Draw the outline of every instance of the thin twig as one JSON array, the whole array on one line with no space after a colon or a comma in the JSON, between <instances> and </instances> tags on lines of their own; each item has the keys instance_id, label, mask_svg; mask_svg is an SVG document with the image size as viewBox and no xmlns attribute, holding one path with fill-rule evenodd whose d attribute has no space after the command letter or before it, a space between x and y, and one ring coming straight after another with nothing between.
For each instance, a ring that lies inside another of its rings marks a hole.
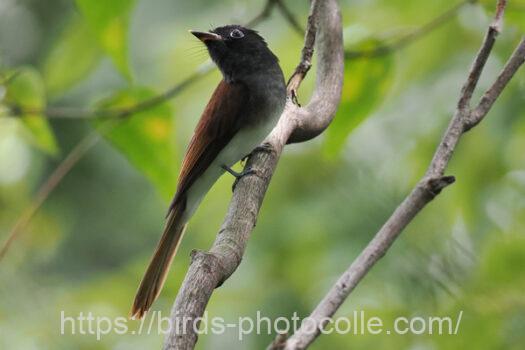
<instances>
[{"instance_id":1,"label":"thin twig","mask_svg":"<svg viewBox=\"0 0 525 350\"><path fill-rule=\"evenodd\" d=\"M22 72L19 70L17 70L5 77L2 77L2 81L0 83L1 86L7 86L13 82L20 74Z\"/></svg>"},{"instance_id":2,"label":"thin twig","mask_svg":"<svg viewBox=\"0 0 525 350\"><path fill-rule=\"evenodd\" d=\"M525 36L519 45L513 53L511 57L494 83L483 95L477 107L473 110L467 123L467 130L478 124L486 115L509 81L524 62L525 58Z\"/></svg>"},{"instance_id":3,"label":"thin twig","mask_svg":"<svg viewBox=\"0 0 525 350\"><path fill-rule=\"evenodd\" d=\"M302 81L310 69L312 64L312 58L314 51L314 46L316 35L317 26L316 19L314 15L317 11L317 7L320 0L312 0L311 9L308 19L306 29L303 49L302 49L300 61L291 77L288 81L287 88L288 95L298 106L297 95L297 91Z\"/></svg>"},{"instance_id":4,"label":"thin twig","mask_svg":"<svg viewBox=\"0 0 525 350\"><path fill-rule=\"evenodd\" d=\"M494 39L497 33L496 29L501 27L501 18L505 5L505 1L499 0L495 18L496 26L490 25L488 30L461 92L457 108L425 174L412 191L395 210L371 241L343 274L339 278L309 316L307 322L302 324L298 331L289 338L284 349L289 350L305 349L317 338L325 325L369 271L388 250L404 229L430 201L441 192L441 190L455 181L454 177L443 175L454 150L462 135L471 127L471 123L477 123L483 118L512 77L523 64L525 60L525 37L521 41L493 85L486 91L478 106L471 112L469 102L483 69L494 43Z\"/></svg>"},{"instance_id":5,"label":"thin twig","mask_svg":"<svg viewBox=\"0 0 525 350\"><path fill-rule=\"evenodd\" d=\"M360 50L345 50L345 59L370 58L387 55L393 52L401 49L409 45L422 38L443 25L453 18L465 5L475 3L479 0L463 0L463 1L455 5L427 23L416 29L394 40L388 44L379 44L371 48Z\"/></svg>"},{"instance_id":6,"label":"thin twig","mask_svg":"<svg viewBox=\"0 0 525 350\"><path fill-rule=\"evenodd\" d=\"M44 110L28 106L8 105L12 116L37 115L42 115L48 118L65 119L117 118L142 111L172 98L177 92L172 91L175 87L149 99L139 102L135 105L120 109L85 109L74 107L48 107ZM390 44L380 44L375 47L363 50L345 50L345 59L370 58L389 54L406 46L423 37L447 22L466 4L475 3L479 0L464 0L426 24L394 41ZM267 0L261 12L246 24L247 27L253 27L270 17L273 10L276 6L293 29L301 35L305 32L283 0ZM297 80L303 80L305 73L311 68L311 61L303 52L303 58L292 77L289 92L297 104L296 87ZM187 79L188 85L195 82L204 76L204 74L195 73ZM202 71L209 72L212 66L205 66ZM311 33L313 37L316 31L307 30L306 33ZM11 75L9 79L16 77L16 75ZM315 38L311 37L312 43ZM500 27L495 25L494 29ZM496 20L493 24L498 24Z\"/></svg>"},{"instance_id":7,"label":"thin twig","mask_svg":"<svg viewBox=\"0 0 525 350\"><path fill-rule=\"evenodd\" d=\"M500 32L502 28L503 15L507 4L507 0L501 0L503 1L498 1L495 18L491 26L493 28L498 32Z\"/></svg>"},{"instance_id":8,"label":"thin twig","mask_svg":"<svg viewBox=\"0 0 525 350\"><path fill-rule=\"evenodd\" d=\"M115 124L116 120L107 122L100 127L98 131L93 130L78 143L76 145L61 162L40 188L28 207L22 213L9 233L7 239L0 250L0 261L2 260L11 245L18 236L27 226L30 221L51 193L62 180L71 170L85 154L97 144L103 134L109 131Z\"/></svg>"},{"instance_id":9,"label":"thin twig","mask_svg":"<svg viewBox=\"0 0 525 350\"><path fill-rule=\"evenodd\" d=\"M279 10L284 17L297 34L303 36L305 32L305 30L301 25L293 13L287 6L284 1L285 0L276 0L276 4Z\"/></svg>"},{"instance_id":10,"label":"thin twig","mask_svg":"<svg viewBox=\"0 0 525 350\"><path fill-rule=\"evenodd\" d=\"M458 102L458 109L462 110L468 108L471 100L472 95L477 85L480 76L492 49L501 26L501 20L505 6L506 1L500 1L498 4L496 15L492 24L490 25L483 43L474 61L469 73L467 80L462 89L460 98Z\"/></svg>"},{"instance_id":11,"label":"thin twig","mask_svg":"<svg viewBox=\"0 0 525 350\"><path fill-rule=\"evenodd\" d=\"M109 132L120 123L119 122L132 115L157 105L161 99L166 100L172 98L181 92L199 78L198 74L207 74L207 71L201 71L194 74L180 83L163 93L152 98L139 103L131 107L115 110L112 113L113 119L108 120L97 129L92 131L79 141L61 162L53 172L41 186L30 204L16 221L0 251L0 262L14 241L27 226L38 210L56 187L62 180L84 156L90 150L96 145L103 135ZM58 109L54 111L55 115L71 116L68 110ZM88 111L79 110L75 110L74 113L88 113ZM89 111L89 115L93 116L93 111ZM108 113L109 109L103 112Z\"/></svg>"},{"instance_id":12,"label":"thin twig","mask_svg":"<svg viewBox=\"0 0 525 350\"><path fill-rule=\"evenodd\" d=\"M189 86L206 76L210 72L216 68L213 65L209 64L202 67L180 83L159 94L130 106L122 108L108 109L85 109L73 107L47 107L44 111L40 108L33 108L29 106L8 105L13 116L38 115L42 115L48 118L65 119L83 119L102 118L106 119L126 117L146 110L171 99ZM269 18L274 7L279 0L267 0L261 12L246 24L247 27L255 27L263 21Z\"/></svg>"},{"instance_id":13,"label":"thin twig","mask_svg":"<svg viewBox=\"0 0 525 350\"><path fill-rule=\"evenodd\" d=\"M272 11L276 4L276 3L280 1L281 0L267 0L266 3L261 12L252 19L246 23L247 28L248 27L254 27L256 26L265 20L271 15Z\"/></svg>"},{"instance_id":14,"label":"thin twig","mask_svg":"<svg viewBox=\"0 0 525 350\"><path fill-rule=\"evenodd\" d=\"M286 345L287 338L287 334L285 333L279 333L269 346L265 349L268 350L283 350Z\"/></svg>"},{"instance_id":15,"label":"thin twig","mask_svg":"<svg viewBox=\"0 0 525 350\"><path fill-rule=\"evenodd\" d=\"M7 238L0 249L0 262L14 241L27 226L38 210L53 191L62 180L87 153L91 149L96 145L103 135L117 126L119 121L171 99L183 91L189 86L207 74L212 70L212 66L205 66L191 75L181 82L171 88L160 94L131 106L119 109L101 110L90 110L73 108L55 107L48 108L44 111L36 109L17 107L21 115L46 113L48 117L61 118L82 118L105 117L114 118L107 121L96 130L92 131L80 141L76 145L61 162L50 176L40 187L35 197L17 220L9 233ZM266 6L275 0L268 0L264 10L256 17L257 21L249 21L253 26L269 16Z\"/></svg>"},{"instance_id":16,"label":"thin twig","mask_svg":"<svg viewBox=\"0 0 525 350\"><path fill-rule=\"evenodd\" d=\"M34 108L21 106L8 106L16 111L15 116L36 115L44 115L48 118L57 119L93 119L97 118L104 119L116 119L125 118L156 106L171 99L185 89L212 71L213 66L207 65L194 73L181 82L177 84L165 91L159 94L127 107L110 109L86 109L71 107L48 107L43 110L38 108Z\"/></svg>"}]
</instances>

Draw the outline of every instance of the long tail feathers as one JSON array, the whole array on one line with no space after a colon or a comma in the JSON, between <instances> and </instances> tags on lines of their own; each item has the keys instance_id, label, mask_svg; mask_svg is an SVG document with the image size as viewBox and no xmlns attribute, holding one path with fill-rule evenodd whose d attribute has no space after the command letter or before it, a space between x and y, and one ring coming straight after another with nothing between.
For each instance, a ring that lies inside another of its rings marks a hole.
<instances>
[{"instance_id":1,"label":"long tail feathers","mask_svg":"<svg viewBox=\"0 0 525 350\"><path fill-rule=\"evenodd\" d=\"M184 211L184 205L178 204L169 212L163 234L137 291L130 315L134 319L141 319L149 309L158 296L166 279L169 268L174 257L186 227L186 223L181 221Z\"/></svg>"}]
</instances>

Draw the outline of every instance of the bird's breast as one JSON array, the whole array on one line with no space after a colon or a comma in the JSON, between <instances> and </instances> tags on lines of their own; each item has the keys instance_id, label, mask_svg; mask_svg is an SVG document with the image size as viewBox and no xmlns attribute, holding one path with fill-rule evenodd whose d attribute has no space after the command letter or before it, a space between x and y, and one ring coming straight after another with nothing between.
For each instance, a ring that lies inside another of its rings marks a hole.
<instances>
[{"instance_id":1,"label":"bird's breast","mask_svg":"<svg viewBox=\"0 0 525 350\"><path fill-rule=\"evenodd\" d=\"M199 177L188 191L187 206L186 214L187 218L191 217L205 195L213 185L224 172L222 166L226 166L231 167L243 158L251 153L257 146L261 144L276 124L282 111L277 109L271 113L257 123L240 129L232 139L221 151L212 163L203 174Z\"/></svg>"},{"instance_id":2,"label":"bird's breast","mask_svg":"<svg viewBox=\"0 0 525 350\"><path fill-rule=\"evenodd\" d=\"M254 148L261 144L275 126L281 114L281 110L268 111L264 116L256 117L254 118L254 122L241 128L232 139L219 154L217 158L219 165L223 165L232 166L244 157L248 155Z\"/></svg>"}]
</instances>

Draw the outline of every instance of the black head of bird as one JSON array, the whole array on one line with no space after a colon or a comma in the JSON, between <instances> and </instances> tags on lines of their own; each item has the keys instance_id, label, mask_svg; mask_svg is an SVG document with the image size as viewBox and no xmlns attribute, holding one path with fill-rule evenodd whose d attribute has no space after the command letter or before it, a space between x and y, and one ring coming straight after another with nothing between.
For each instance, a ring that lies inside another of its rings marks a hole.
<instances>
[{"instance_id":1,"label":"black head of bird","mask_svg":"<svg viewBox=\"0 0 525 350\"><path fill-rule=\"evenodd\" d=\"M226 79L230 79L234 80L240 78L244 75L247 75L270 69L278 65L278 58L272 53L263 37L259 35L257 31L243 27L239 25L229 25L216 28L208 32L189 31L205 44L212 60L216 63Z\"/></svg>"}]
</instances>

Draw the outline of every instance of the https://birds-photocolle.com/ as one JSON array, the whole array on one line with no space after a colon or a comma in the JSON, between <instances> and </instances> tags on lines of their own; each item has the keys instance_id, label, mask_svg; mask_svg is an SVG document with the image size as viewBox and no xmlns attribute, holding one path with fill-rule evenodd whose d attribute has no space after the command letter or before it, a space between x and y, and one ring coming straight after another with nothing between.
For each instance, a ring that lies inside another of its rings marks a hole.
<instances>
[{"instance_id":1,"label":"https://birds-photocolle.com/","mask_svg":"<svg viewBox=\"0 0 525 350\"><path fill-rule=\"evenodd\" d=\"M237 25L230 25L216 28L208 32L189 31L205 44L210 56L221 72L223 77L213 93L196 127L183 160L178 181L177 190L169 209L163 233L148 267L137 291L131 312L132 318L142 318L159 295L187 224L203 198L220 176L227 171L238 179L251 172L250 168L239 174L230 169L233 165L248 155L261 144L277 123L286 103L286 87L283 74L277 58L268 47L266 42L256 31Z\"/></svg>"}]
</instances>

